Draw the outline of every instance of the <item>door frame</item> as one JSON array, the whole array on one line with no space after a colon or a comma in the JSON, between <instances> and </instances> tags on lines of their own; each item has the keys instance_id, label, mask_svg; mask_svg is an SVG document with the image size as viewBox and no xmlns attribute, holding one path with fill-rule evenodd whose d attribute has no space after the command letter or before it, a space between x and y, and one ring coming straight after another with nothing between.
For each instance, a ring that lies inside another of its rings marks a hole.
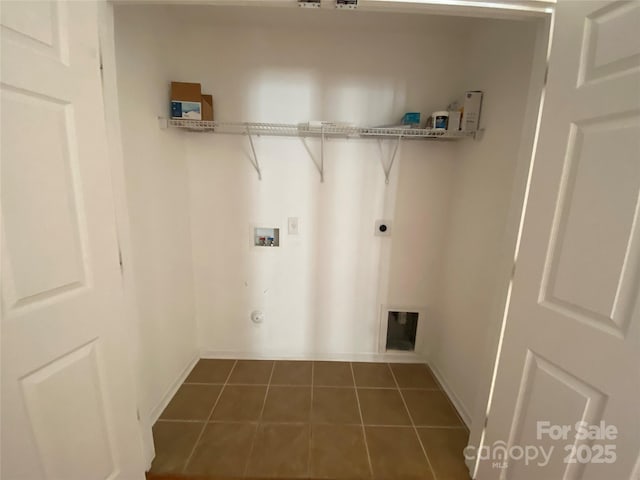
<instances>
[{"instance_id":1,"label":"door frame","mask_svg":"<svg viewBox=\"0 0 640 480\"><path fill-rule=\"evenodd\" d=\"M507 320L511 290L511 285L516 264L520 238L529 191L529 182L533 166L544 101L544 94L553 26L553 12L548 17L535 19L536 25L536 36L523 126L522 126L509 208L502 244L502 253L497 267L498 279L495 286L491 309L490 322L485 339L484 355L482 359L482 381L471 415L470 434L468 444L478 451L483 442L485 429L497 371L503 335ZM465 459L472 479L474 477L480 459Z\"/></svg>"},{"instance_id":2,"label":"door frame","mask_svg":"<svg viewBox=\"0 0 640 480\"><path fill-rule=\"evenodd\" d=\"M131 239L130 218L127 201L120 118L116 63L115 43L114 8L110 1L100 1L98 5L98 25L102 80L102 88L107 139L108 154L115 209L116 225L120 256L125 307L124 312L126 316L127 334L131 339L131 353L135 382L138 419L142 443L143 454L146 470L150 469L155 453L152 431L153 424L148 413L141 411L140 402L141 395L140 388L143 384L144 374L142 370L140 317L135 286L133 247Z\"/></svg>"}]
</instances>

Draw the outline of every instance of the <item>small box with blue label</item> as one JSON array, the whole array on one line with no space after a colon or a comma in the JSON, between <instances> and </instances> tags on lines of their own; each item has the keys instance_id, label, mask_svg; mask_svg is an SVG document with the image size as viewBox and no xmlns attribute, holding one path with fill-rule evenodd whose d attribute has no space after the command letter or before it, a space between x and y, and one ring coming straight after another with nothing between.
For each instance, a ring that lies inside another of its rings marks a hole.
<instances>
[{"instance_id":1,"label":"small box with blue label","mask_svg":"<svg viewBox=\"0 0 640 480\"><path fill-rule=\"evenodd\" d=\"M202 120L202 103L201 86L199 83L171 82L171 118L181 119Z\"/></svg>"},{"instance_id":2,"label":"small box with blue label","mask_svg":"<svg viewBox=\"0 0 640 480\"><path fill-rule=\"evenodd\" d=\"M419 127L420 123L420 120L421 116L419 112L406 112L402 119L402 124L405 125L409 125L413 127Z\"/></svg>"},{"instance_id":3,"label":"small box with blue label","mask_svg":"<svg viewBox=\"0 0 640 480\"><path fill-rule=\"evenodd\" d=\"M172 118L178 118L200 120L202 119L201 110L201 103L194 102L180 101L171 101L171 114Z\"/></svg>"}]
</instances>

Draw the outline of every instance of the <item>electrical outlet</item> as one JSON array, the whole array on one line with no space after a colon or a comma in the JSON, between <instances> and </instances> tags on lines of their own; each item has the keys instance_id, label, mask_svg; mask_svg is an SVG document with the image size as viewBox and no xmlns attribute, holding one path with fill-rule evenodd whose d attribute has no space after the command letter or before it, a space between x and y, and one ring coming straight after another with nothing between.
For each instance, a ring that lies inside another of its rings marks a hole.
<instances>
[{"instance_id":1,"label":"electrical outlet","mask_svg":"<svg viewBox=\"0 0 640 480\"><path fill-rule=\"evenodd\" d=\"M291 235L298 235L299 233L299 222L298 217L289 217L288 220L288 234Z\"/></svg>"}]
</instances>

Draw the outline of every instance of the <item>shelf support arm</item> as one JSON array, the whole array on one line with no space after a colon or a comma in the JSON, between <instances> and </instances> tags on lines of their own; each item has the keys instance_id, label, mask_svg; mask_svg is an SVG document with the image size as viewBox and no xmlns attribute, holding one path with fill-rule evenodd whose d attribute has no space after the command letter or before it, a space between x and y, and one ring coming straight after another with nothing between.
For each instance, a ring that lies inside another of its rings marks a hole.
<instances>
[{"instance_id":1,"label":"shelf support arm","mask_svg":"<svg viewBox=\"0 0 640 480\"><path fill-rule=\"evenodd\" d=\"M324 183L324 149L325 137L324 126L322 126L321 129L320 162L317 161L310 149L305 139L305 137L301 137L301 140L307 152L314 164L320 175L320 179L321 183Z\"/></svg>"},{"instance_id":2,"label":"shelf support arm","mask_svg":"<svg viewBox=\"0 0 640 480\"><path fill-rule=\"evenodd\" d=\"M381 161L383 169L385 176L385 184L389 185L389 179L391 170L393 166L396 156L402 137L402 135L399 135L396 141L389 163L385 164L384 158L384 154L382 146L382 140L378 138L378 143L380 151L381 157Z\"/></svg>"},{"instance_id":3,"label":"shelf support arm","mask_svg":"<svg viewBox=\"0 0 640 480\"><path fill-rule=\"evenodd\" d=\"M252 154L253 155L250 159L252 165L258 174L258 179L262 181L262 178L260 166L256 152L252 136L249 125L246 125L246 133L248 137Z\"/></svg>"},{"instance_id":4,"label":"shelf support arm","mask_svg":"<svg viewBox=\"0 0 640 480\"><path fill-rule=\"evenodd\" d=\"M321 183L325 182L324 181L324 158L325 136L325 130L324 123L321 127L321 168L320 166Z\"/></svg>"}]
</instances>

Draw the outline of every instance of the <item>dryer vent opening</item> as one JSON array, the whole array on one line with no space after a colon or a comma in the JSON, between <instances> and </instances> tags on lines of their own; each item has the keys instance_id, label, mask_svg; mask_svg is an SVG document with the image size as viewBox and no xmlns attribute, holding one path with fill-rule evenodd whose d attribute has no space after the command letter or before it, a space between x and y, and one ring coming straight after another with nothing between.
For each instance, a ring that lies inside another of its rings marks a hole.
<instances>
[{"instance_id":1,"label":"dryer vent opening","mask_svg":"<svg viewBox=\"0 0 640 480\"><path fill-rule=\"evenodd\" d=\"M415 351L416 334L419 314L417 312L389 311L387 323L386 349L390 350Z\"/></svg>"}]
</instances>

